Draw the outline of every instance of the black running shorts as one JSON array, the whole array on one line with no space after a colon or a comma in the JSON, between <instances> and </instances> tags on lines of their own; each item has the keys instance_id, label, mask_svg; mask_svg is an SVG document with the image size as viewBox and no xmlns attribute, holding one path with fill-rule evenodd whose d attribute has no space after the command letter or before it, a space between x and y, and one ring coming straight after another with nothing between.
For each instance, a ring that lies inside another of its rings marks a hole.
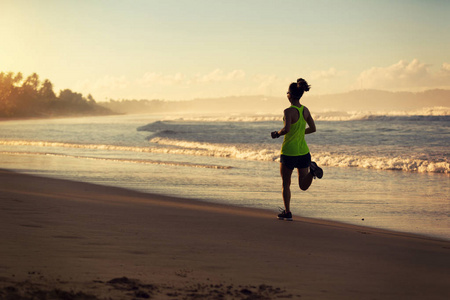
<instances>
[{"instance_id":1,"label":"black running shorts","mask_svg":"<svg viewBox=\"0 0 450 300\"><path fill-rule=\"evenodd\" d=\"M307 168L310 166L311 160L311 156L309 152L308 154L297 156L291 156L281 155L280 158L280 162L290 169L292 170L295 168L299 168L299 169L303 168Z\"/></svg>"}]
</instances>

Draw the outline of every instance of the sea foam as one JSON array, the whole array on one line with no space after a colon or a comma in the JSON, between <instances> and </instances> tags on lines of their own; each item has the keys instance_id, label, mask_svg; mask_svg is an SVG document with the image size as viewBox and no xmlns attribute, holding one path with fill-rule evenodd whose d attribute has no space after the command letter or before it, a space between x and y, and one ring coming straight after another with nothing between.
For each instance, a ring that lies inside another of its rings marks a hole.
<instances>
[{"instance_id":1,"label":"sea foam","mask_svg":"<svg viewBox=\"0 0 450 300\"><path fill-rule=\"evenodd\" d=\"M421 109L409 111L374 111L351 111L347 112L339 111L310 111L316 121L353 121L376 120L409 120L419 119L430 120L450 120L450 107L438 106L434 107L426 107ZM274 114L236 115L219 115L197 116L174 116L172 117L168 116L163 118L162 121L207 122L261 122L282 121L282 112ZM164 124L160 121L154 123Z\"/></svg>"},{"instance_id":2,"label":"sea foam","mask_svg":"<svg viewBox=\"0 0 450 300\"><path fill-rule=\"evenodd\" d=\"M149 147L137 147L97 144L84 144L38 141L12 140L0 140L0 145L11 146L55 147L97 150L137 152L152 153L175 154L195 156L204 156L259 161L274 161L278 162L280 154L279 145L275 144L221 144L187 141L170 138L155 137L149 140ZM368 155L352 154L352 151L347 151L343 148L341 152L337 151L312 151L313 158L319 165L335 167L353 167L382 170L397 170L410 172L431 173L450 173L450 163L446 157L442 157L431 159L427 158L423 158L419 155L416 157L407 156L403 157L400 155L394 157L386 155L374 154ZM134 162L146 163L144 161L135 160Z\"/></svg>"}]
</instances>

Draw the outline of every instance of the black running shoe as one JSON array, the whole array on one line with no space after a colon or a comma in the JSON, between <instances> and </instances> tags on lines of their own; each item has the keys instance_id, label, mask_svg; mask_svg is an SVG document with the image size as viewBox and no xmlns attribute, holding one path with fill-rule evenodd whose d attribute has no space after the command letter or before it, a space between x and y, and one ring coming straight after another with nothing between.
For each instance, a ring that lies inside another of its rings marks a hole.
<instances>
[{"instance_id":1,"label":"black running shoe","mask_svg":"<svg viewBox=\"0 0 450 300\"><path fill-rule=\"evenodd\" d=\"M284 211L286 210L280 209L281 214L278 214L278 219L281 220L293 221L292 214L291 212L286 213L288 212Z\"/></svg>"},{"instance_id":2,"label":"black running shoe","mask_svg":"<svg viewBox=\"0 0 450 300\"><path fill-rule=\"evenodd\" d=\"M310 165L310 172L316 179L316 177L320 179L323 177L323 172L322 168L318 167L316 163L315 162L311 162Z\"/></svg>"}]
</instances>

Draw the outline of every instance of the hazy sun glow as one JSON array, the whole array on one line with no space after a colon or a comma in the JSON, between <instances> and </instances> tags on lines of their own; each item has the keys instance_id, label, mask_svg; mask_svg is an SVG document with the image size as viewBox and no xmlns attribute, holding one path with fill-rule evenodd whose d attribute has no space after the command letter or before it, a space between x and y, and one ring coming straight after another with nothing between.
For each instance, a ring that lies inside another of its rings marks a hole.
<instances>
[{"instance_id":1,"label":"hazy sun glow","mask_svg":"<svg viewBox=\"0 0 450 300\"><path fill-rule=\"evenodd\" d=\"M216 0L168 1L33 1L0 1L0 72L21 72L26 75L36 72L43 78L51 79L57 89L69 88L84 94L91 93L98 102L107 99L160 99L179 100L237 95L283 95L288 84L300 76L306 78L313 86L312 93L321 94L343 92L354 89L374 89L415 91L433 88L450 88L450 40L447 35L450 30L450 1L428 1L407 0L393 1L334 1L330 0L308 1L220 1Z\"/></svg>"}]
</instances>

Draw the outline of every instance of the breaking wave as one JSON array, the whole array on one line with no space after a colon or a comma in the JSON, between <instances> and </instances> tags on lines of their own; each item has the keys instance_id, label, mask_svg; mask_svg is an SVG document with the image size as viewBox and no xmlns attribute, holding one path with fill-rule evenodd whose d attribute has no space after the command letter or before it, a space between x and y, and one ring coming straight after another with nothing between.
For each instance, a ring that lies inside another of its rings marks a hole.
<instances>
[{"instance_id":1,"label":"breaking wave","mask_svg":"<svg viewBox=\"0 0 450 300\"><path fill-rule=\"evenodd\" d=\"M279 157L279 146L275 145L265 145L256 150L252 144L240 144L236 145L224 144L216 144L186 141L165 138L155 137L148 142L166 146L171 146L170 151L181 151L181 154L196 155L220 157L265 161L276 161Z\"/></svg>"},{"instance_id":2,"label":"breaking wave","mask_svg":"<svg viewBox=\"0 0 450 300\"><path fill-rule=\"evenodd\" d=\"M316 120L325 121L381 121L385 120L387 121L391 120L404 121L417 121L421 120L430 121L450 121L450 107L430 107L418 110L410 111L373 112L363 112L359 111L351 112L335 112L337 111L322 112L317 114L313 114Z\"/></svg>"},{"instance_id":3,"label":"breaking wave","mask_svg":"<svg viewBox=\"0 0 450 300\"><path fill-rule=\"evenodd\" d=\"M426 159L406 157L398 157L353 155L344 153L318 152L313 152L314 160L323 166L342 167L356 167L381 170L397 170L413 172L430 173L450 173L450 164L445 158L441 158L436 161L430 161ZM179 147L184 154L213 156L262 161L279 161L279 145L260 145L259 150L251 147L247 144L239 145L226 145L192 142L157 137L150 140L151 143L168 146Z\"/></svg>"},{"instance_id":4,"label":"breaking wave","mask_svg":"<svg viewBox=\"0 0 450 300\"><path fill-rule=\"evenodd\" d=\"M363 111L346 112L338 111L312 112L314 119L318 121L345 121L398 120L413 120L447 121L450 120L450 107L430 107L412 111L371 112ZM282 121L282 112L275 114L239 115L227 115L199 116L191 117L187 116L179 117L166 117L161 121L176 121L199 122L259 122Z\"/></svg>"},{"instance_id":5,"label":"breaking wave","mask_svg":"<svg viewBox=\"0 0 450 300\"><path fill-rule=\"evenodd\" d=\"M314 158L318 164L323 166L344 167L355 167L380 170L393 170L424 173L441 173L450 174L450 162L444 159L437 161L430 161L425 159L405 157L367 156L354 156L347 154L329 153L325 152L323 153L314 153Z\"/></svg>"},{"instance_id":6,"label":"breaking wave","mask_svg":"<svg viewBox=\"0 0 450 300\"><path fill-rule=\"evenodd\" d=\"M173 118L167 117L162 120L165 121L177 121L200 122L259 122L278 121L282 121L282 115L278 114L274 115L253 115L232 116L234 115L228 116L210 116L188 117L179 117Z\"/></svg>"},{"instance_id":7,"label":"breaking wave","mask_svg":"<svg viewBox=\"0 0 450 300\"><path fill-rule=\"evenodd\" d=\"M54 147L115 151L143 152L148 153L177 154L184 155L218 157L236 159L259 161L279 161L279 145L275 144L218 144L187 141L160 137L154 137L149 142L149 147L137 147L95 144L84 144L38 141L25 141L1 140L0 145L15 146ZM315 151L312 153L315 161L320 165L335 167L354 167L381 170L397 170L410 172L431 173L450 173L450 163L446 157L434 157L430 158L425 155L417 155L417 157L405 156L392 156L392 157L374 154L364 155L363 151L356 155L351 151L347 151L342 147L339 151L331 151L325 152ZM207 168L228 169L232 167L210 165L196 164L173 162L165 162L148 160L132 159L103 158L79 156L72 156L71 157L102 160L109 160L127 162L155 164L173 164ZM63 154L45 153L44 155L49 155L68 156Z\"/></svg>"}]
</instances>

